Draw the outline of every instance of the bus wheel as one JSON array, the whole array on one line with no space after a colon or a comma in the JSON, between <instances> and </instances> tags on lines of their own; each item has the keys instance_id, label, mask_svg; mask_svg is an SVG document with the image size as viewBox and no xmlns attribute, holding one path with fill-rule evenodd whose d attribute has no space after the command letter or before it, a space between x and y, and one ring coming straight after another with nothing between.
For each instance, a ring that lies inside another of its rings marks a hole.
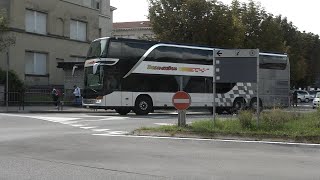
<instances>
[{"instance_id":1,"label":"bus wheel","mask_svg":"<svg viewBox=\"0 0 320 180\"><path fill-rule=\"evenodd\" d=\"M233 104L233 111L237 113L238 112L241 110L243 110L245 107L245 100L243 98L239 98L235 100Z\"/></svg>"},{"instance_id":2,"label":"bus wheel","mask_svg":"<svg viewBox=\"0 0 320 180\"><path fill-rule=\"evenodd\" d=\"M151 112L153 108L152 109L153 104L152 106L152 101L149 97L145 96L142 96L138 97L135 103L135 105L134 112L138 115L146 115L150 112Z\"/></svg>"},{"instance_id":3,"label":"bus wheel","mask_svg":"<svg viewBox=\"0 0 320 180\"><path fill-rule=\"evenodd\" d=\"M126 115L132 110L130 108L117 108L116 111L118 114L122 115Z\"/></svg>"},{"instance_id":4,"label":"bus wheel","mask_svg":"<svg viewBox=\"0 0 320 180\"><path fill-rule=\"evenodd\" d=\"M250 105L250 109L255 110L253 111L257 111L257 99L253 99L252 101L251 99ZM263 108L262 103L262 102L260 99L259 103L260 109L260 113L262 110L262 106Z\"/></svg>"}]
</instances>

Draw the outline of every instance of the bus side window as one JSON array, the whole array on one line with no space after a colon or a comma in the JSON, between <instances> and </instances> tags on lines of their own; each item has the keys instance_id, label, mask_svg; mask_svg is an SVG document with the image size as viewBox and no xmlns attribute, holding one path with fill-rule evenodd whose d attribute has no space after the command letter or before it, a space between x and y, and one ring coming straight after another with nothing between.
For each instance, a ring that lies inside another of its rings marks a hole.
<instances>
[{"instance_id":1,"label":"bus side window","mask_svg":"<svg viewBox=\"0 0 320 180\"><path fill-rule=\"evenodd\" d=\"M120 42L114 41L110 41L109 46L108 53L107 57L110 58L120 58L122 54L122 50L121 52L122 47L122 43Z\"/></svg>"},{"instance_id":2,"label":"bus side window","mask_svg":"<svg viewBox=\"0 0 320 180\"><path fill-rule=\"evenodd\" d=\"M206 82L204 77L191 77L188 83L185 88L185 91L189 93L205 93L205 82Z\"/></svg>"}]
</instances>

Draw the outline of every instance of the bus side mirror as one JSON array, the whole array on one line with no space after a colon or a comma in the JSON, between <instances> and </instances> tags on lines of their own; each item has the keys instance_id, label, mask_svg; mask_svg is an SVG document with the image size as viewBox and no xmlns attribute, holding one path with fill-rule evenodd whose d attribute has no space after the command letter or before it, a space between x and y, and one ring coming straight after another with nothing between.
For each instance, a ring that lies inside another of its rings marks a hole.
<instances>
[{"instance_id":1,"label":"bus side mirror","mask_svg":"<svg viewBox=\"0 0 320 180\"><path fill-rule=\"evenodd\" d=\"M74 65L72 71L72 78L74 76L75 70L79 67L76 65Z\"/></svg>"},{"instance_id":2,"label":"bus side mirror","mask_svg":"<svg viewBox=\"0 0 320 180\"><path fill-rule=\"evenodd\" d=\"M99 63L94 63L93 68L93 74L96 74L97 72L97 68L98 70Z\"/></svg>"}]
</instances>

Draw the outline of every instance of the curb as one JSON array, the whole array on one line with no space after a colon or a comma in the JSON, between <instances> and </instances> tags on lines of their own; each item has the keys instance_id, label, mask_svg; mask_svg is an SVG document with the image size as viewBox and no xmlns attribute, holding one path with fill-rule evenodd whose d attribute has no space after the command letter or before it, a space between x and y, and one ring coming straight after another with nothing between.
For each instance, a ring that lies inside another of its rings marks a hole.
<instances>
[{"instance_id":1,"label":"curb","mask_svg":"<svg viewBox=\"0 0 320 180\"><path fill-rule=\"evenodd\" d=\"M277 145L283 145L295 147L299 147L306 146L315 148L319 148L320 147L320 143L307 142L292 140L293 139L273 138L260 138L250 137L232 136L224 135L226 136L221 135L211 136L213 137L190 134L178 133L173 135L169 133L161 132L156 132L134 131L130 134L136 136L144 136L157 137L162 138L160 137L169 138L177 138L182 140L187 139L197 139L208 140L226 142L252 143L270 144Z\"/></svg>"}]
</instances>

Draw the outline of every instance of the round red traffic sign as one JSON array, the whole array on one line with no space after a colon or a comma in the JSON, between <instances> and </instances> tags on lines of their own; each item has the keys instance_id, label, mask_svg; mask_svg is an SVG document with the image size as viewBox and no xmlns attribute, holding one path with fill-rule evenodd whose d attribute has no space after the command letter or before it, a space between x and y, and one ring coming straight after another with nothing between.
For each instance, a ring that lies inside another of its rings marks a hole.
<instances>
[{"instance_id":1,"label":"round red traffic sign","mask_svg":"<svg viewBox=\"0 0 320 180\"><path fill-rule=\"evenodd\" d=\"M172 98L172 102L174 106L177 110L185 110L189 108L191 104L191 98L189 94L183 91L180 91L176 92Z\"/></svg>"}]
</instances>

